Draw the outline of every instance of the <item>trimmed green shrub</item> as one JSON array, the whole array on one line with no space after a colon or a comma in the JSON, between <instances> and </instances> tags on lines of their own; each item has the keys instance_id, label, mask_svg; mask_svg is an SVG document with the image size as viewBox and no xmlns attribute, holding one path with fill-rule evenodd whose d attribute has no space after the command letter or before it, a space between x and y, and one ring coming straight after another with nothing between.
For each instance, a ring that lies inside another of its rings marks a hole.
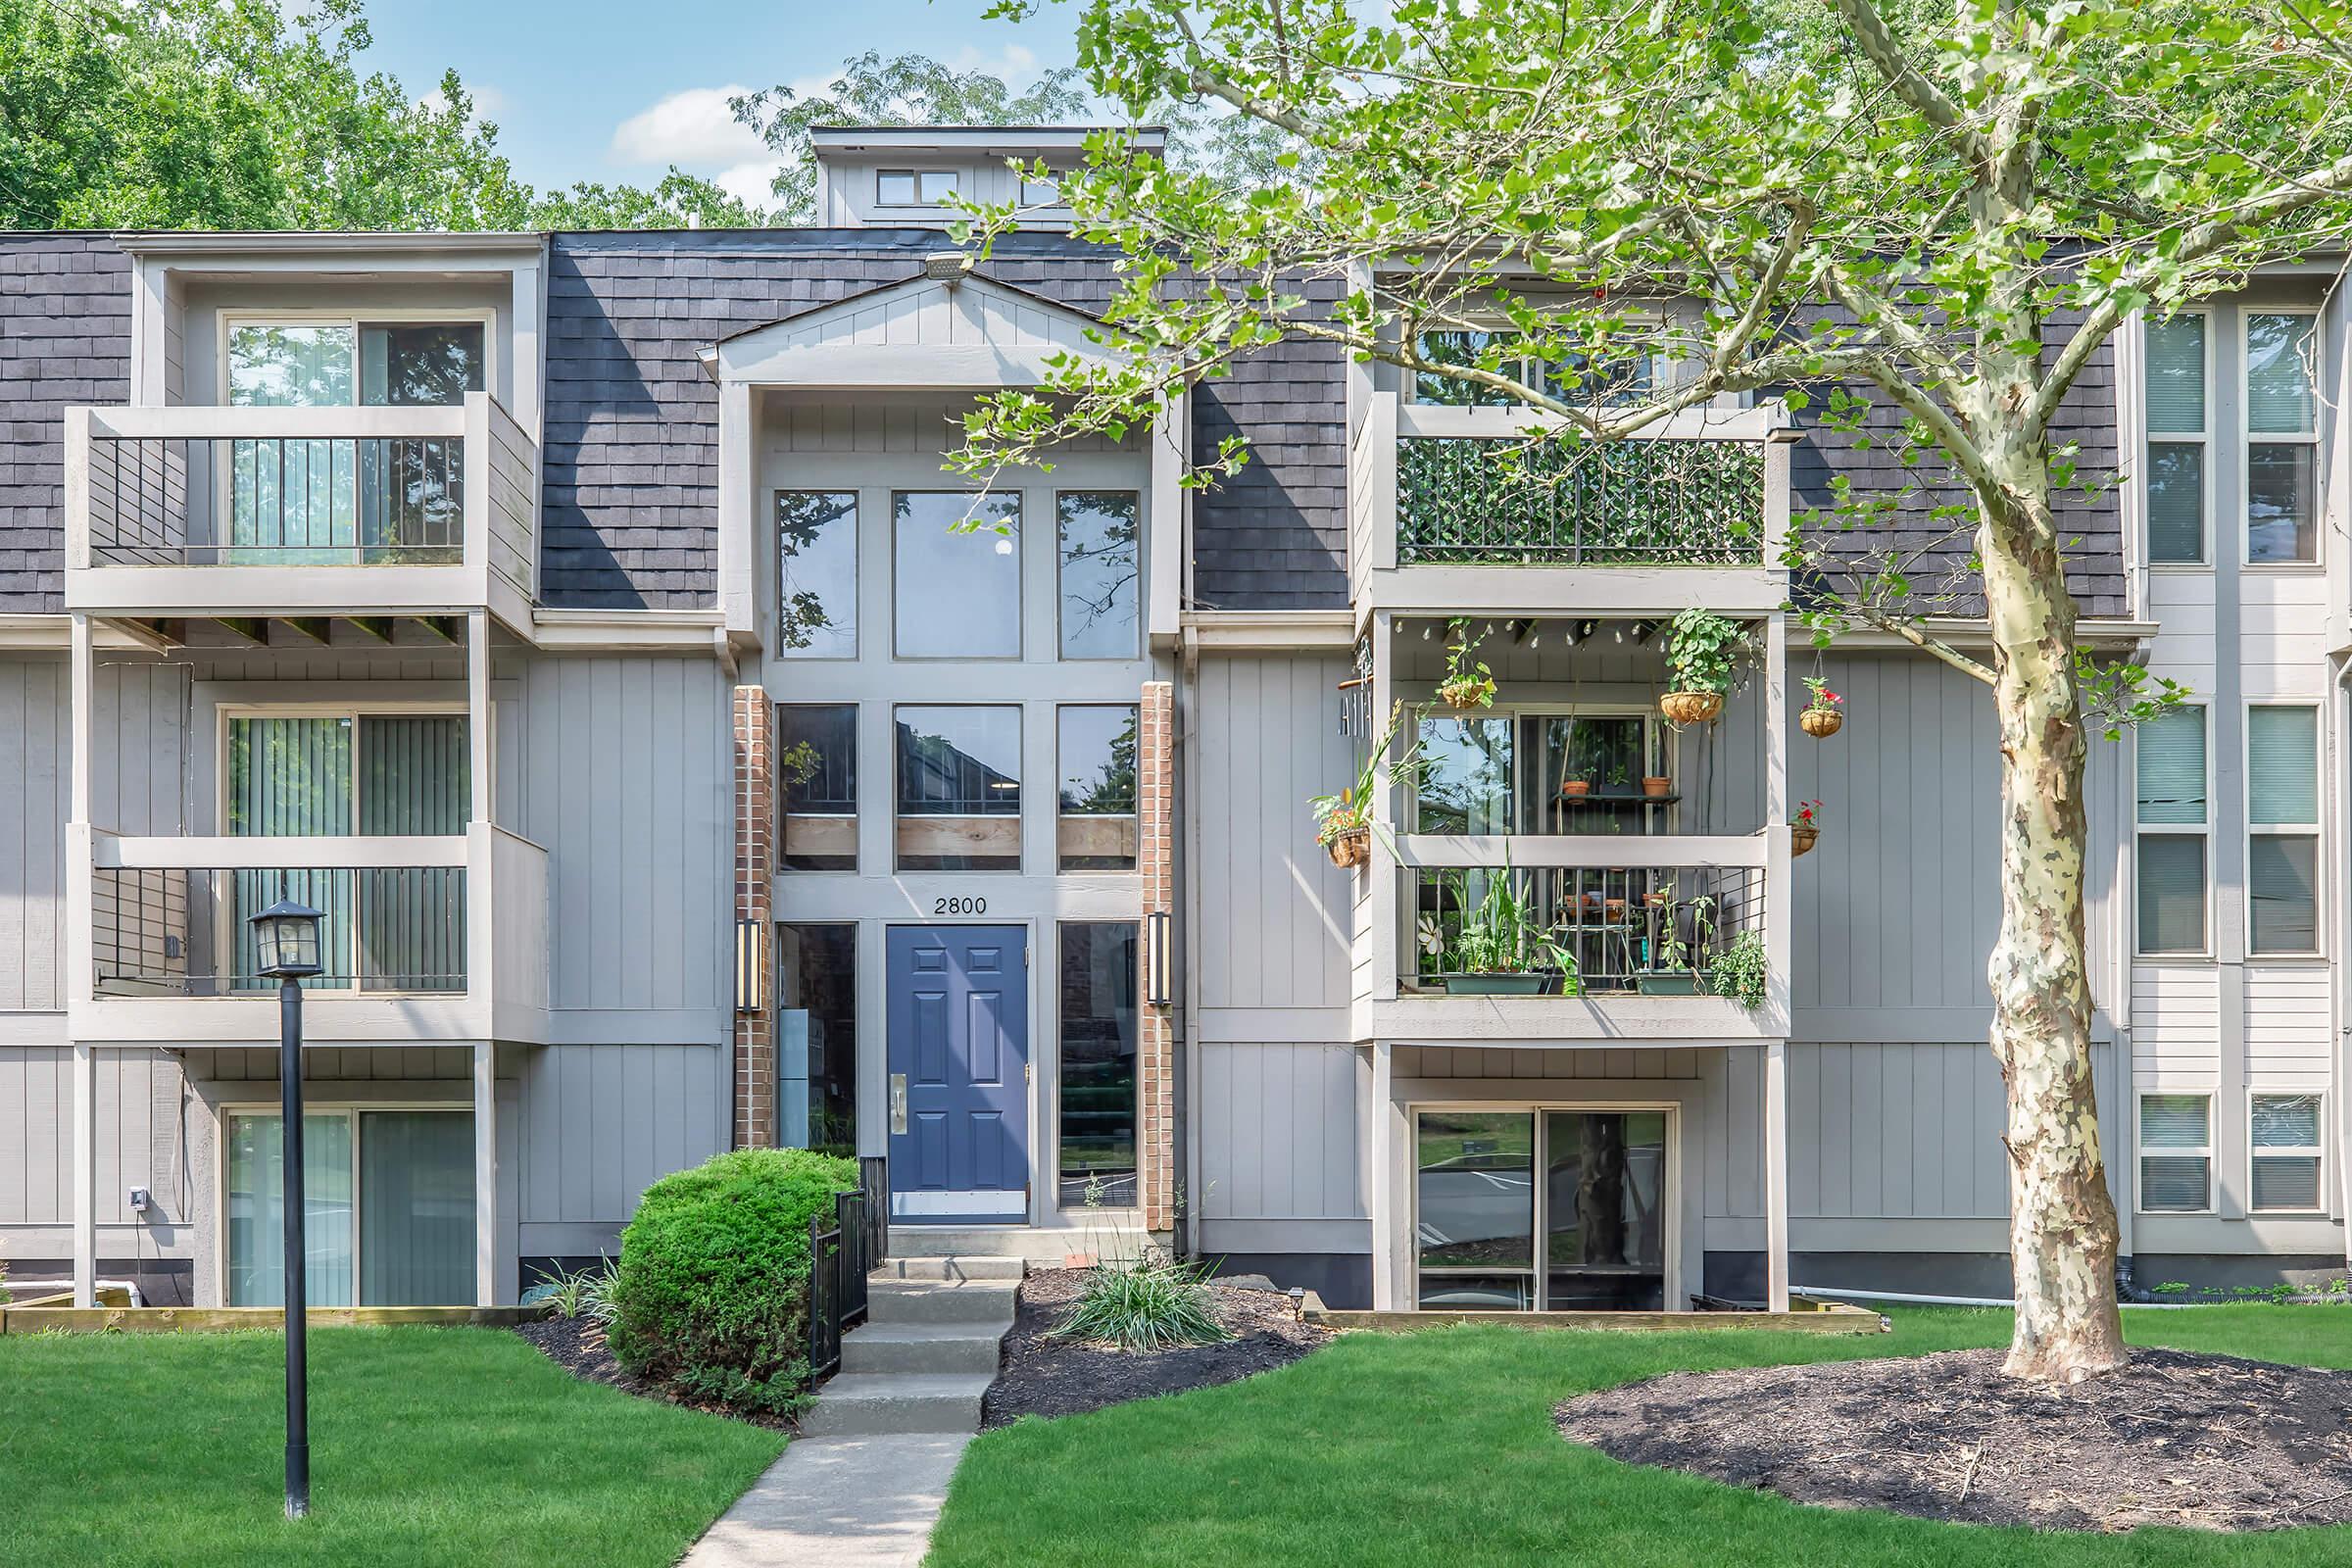
<instances>
[{"instance_id":1,"label":"trimmed green shrub","mask_svg":"<svg viewBox=\"0 0 2352 1568\"><path fill-rule=\"evenodd\" d=\"M747 1411L789 1414L803 1402L808 1348L810 1217L832 1210L835 1196L858 1185L857 1161L804 1150L743 1150L719 1154L700 1166L664 1177L648 1188L623 1235L621 1258L609 1292L609 1343L623 1367L692 1396Z\"/></svg>"}]
</instances>

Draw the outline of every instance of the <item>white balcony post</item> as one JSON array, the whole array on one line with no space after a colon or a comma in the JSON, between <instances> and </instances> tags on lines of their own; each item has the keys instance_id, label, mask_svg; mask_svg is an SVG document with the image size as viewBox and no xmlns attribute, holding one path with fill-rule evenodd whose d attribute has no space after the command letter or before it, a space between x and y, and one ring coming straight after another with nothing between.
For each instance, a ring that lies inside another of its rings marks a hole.
<instances>
[{"instance_id":1,"label":"white balcony post","mask_svg":"<svg viewBox=\"0 0 2352 1568\"><path fill-rule=\"evenodd\" d=\"M1403 1240L1396 1210L1392 1148L1393 1132L1394 1048L1389 1042L1374 1042L1370 1048L1369 1149L1367 1152L1365 1183L1371 1229L1372 1309L1392 1310L1396 1308L1393 1279L1398 1246Z\"/></svg>"},{"instance_id":2,"label":"white balcony post","mask_svg":"<svg viewBox=\"0 0 2352 1568\"><path fill-rule=\"evenodd\" d=\"M1776 1038L1766 1043L1762 1089L1767 1303L1768 1310L1786 1312L1790 1303L1788 1158L1787 1041Z\"/></svg>"},{"instance_id":3,"label":"white balcony post","mask_svg":"<svg viewBox=\"0 0 2352 1568\"><path fill-rule=\"evenodd\" d=\"M1788 773L1788 689L1787 612L1775 612L1767 619L1764 665L1763 764L1767 838L1765 906L1768 982L1767 1014L1775 1020L1775 1032L1785 1035L1790 1026L1793 911Z\"/></svg>"},{"instance_id":4,"label":"white balcony post","mask_svg":"<svg viewBox=\"0 0 2352 1568\"><path fill-rule=\"evenodd\" d=\"M1399 993L1399 866L1393 849L1398 807L1392 753L1384 750L1375 760L1377 768L1371 804L1376 829L1369 838L1366 873L1369 878L1369 916L1372 926L1372 996L1379 1001L1394 1001ZM1380 611L1372 620L1372 688L1367 720L1375 742L1385 732L1395 696L1392 615Z\"/></svg>"},{"instance_id":5,"label":"white balcony post","mask_svg":"<svg viewBox=\"0 0 2352 1568\"><path fill-rule=\"evenodd\" d=\"M89 466L91 446L92 410L85 407L67 407L63 416L66 541L66 564L69 569L86 568L90 564L89 537Z\"/></svg>"},{"instance_id":6,"label":"white balcony post","mask_svg":"<svg viewBox=\"0 0 2352 1568\"><path fill-rule=\"evenodd\" d=\"M469 754L470 821L486 824L492 820L492 761L489 685L490 663L489 616L485 610L475 609L468 612L466 657L467 686L467 727Z\"/></svg>"},{"instance_id":7,"label":"white balcony post","mask_svg":"<svg viewBox=\"0 0 2352 1568\"><path fill-rule=\"evenodd\" d=\"M75 1306L88 1307L96 1305L97 1098L95 1048L89 1041L76 1039L73 1048L73 1241L74 1299Z\"/></svg>"},{"instance_id":8,"label":"white balcony post","mask_svg":"<svg viewBox=\"0 0 2352 1568\"><path fill-rule=\"evenodd\" d=\"M495 1073L495 1045L489 1040L474 1042L472 1060L475 1235L475 1290L477 1306L498 1305L497 1156L498 1152Z\"/></svg>"}]
</instances>

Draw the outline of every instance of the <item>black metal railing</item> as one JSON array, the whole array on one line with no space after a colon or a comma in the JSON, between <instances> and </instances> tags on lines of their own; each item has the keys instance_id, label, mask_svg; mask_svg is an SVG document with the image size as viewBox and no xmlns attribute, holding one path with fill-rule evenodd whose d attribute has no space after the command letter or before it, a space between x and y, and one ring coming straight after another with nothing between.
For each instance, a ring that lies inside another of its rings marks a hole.
<instances>
[{"instance_id":1,"label":"black metal railing","mask_svg":"<svg viewBox=\"0 0 2352 1568\"><path fill-rule=\"evenodd\" d=\"M1434 564L1566 565L1628 564L1759 564L1762 560L1765 485L1762 448L1747 441L1664 438L1583 444L1511 438L1406 436L1396 441L1396 558L1399 564Z\"/></svg>"},{"instance_id":2,"label":"black metal railing","mask_svg":"<svg viewBox=\"0 0 2352 1568\"><path fill-rule=\"evenodd\" d=\"M1482 906L1490 878L1508 874L1531 928L1574 958L1582 991L1587 995L1686 990L1706 994L1719 990L1715 966L1736 943L1759 943L1765 936L1765 874L1761 867L1667 867L1618 866L1461 870L1421 868L1414 873L1416 979L1428 984L1451 972L1463 922ZM1554 975L1559 966L1539 958L1534 966ZM1548 950L1531 942L1531 957Z\"/></svg>"},{"instance_id":3,"label":"black metal railing","mask_svg":"<svg viewBox=\"0 0 2352 1568\"><path fill-rule=\"evenodd\" d=\"M866 1320L868 1299L868 1276L876 1260L869 1228L867 1192L861 1189L837 1195L830 1218L821 1210L809 1220L810 1266L808 1385L812 1389L839 1370L843 1331Z\"/></svg>"},{"instance_id":4,"label":"black metal railing","mask_svg":"<svg viewBox=\"0 0 2352 1568\"><path fill-rule=\"evenodd\" d=\"M322 973L305 982L306 989L394 993L464 993L466 989L466 867L451 866L274 868L95 868L92 887L92 939L97 995L213 997L274 992L277 982L262 976L248 917L281 898L295 898L320 909Z\"/></svg>"},{"instance_id":5,"label":"black metal railing","mask_svg":"<svg viewBox=\"0 0 2352 1568\"><path fill-rule=\"evenodd\" d=\"M315 564L442 564L462 562L465 539L465 446L458 436L209 437L94 437L88 446L88 541L93 564L114 565Z\"/></svg>"}]
</instances>

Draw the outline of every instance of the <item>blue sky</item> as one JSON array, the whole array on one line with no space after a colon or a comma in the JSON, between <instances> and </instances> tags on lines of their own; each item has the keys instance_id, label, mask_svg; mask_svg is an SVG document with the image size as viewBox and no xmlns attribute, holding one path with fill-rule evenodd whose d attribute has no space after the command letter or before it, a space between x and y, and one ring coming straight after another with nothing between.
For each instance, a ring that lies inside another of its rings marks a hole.
<instances>
[{"instance_id":1,"label":"blue sky","mask_svg":"<svg viewBox=\"0 0 2352 1568\"><path fill-rule=\"evenodd\" d=\"M847 57L865 51L926 54L962 70L986 68L1021 87L1046 69L1072 61L1075 7L1057 4L1021 26L983 19L988 0L770 0L767 4L624 0L373 0L368 9L374 43L362 62L397 75L412 94L422 96L452 65L478 98L519 176L543 188L585 179L652 182L672 163L748 196L762 197L772 166L756 137L732 123L724 103L729 91L784 84L822 88Z\"/></svg>"}]
</instances>

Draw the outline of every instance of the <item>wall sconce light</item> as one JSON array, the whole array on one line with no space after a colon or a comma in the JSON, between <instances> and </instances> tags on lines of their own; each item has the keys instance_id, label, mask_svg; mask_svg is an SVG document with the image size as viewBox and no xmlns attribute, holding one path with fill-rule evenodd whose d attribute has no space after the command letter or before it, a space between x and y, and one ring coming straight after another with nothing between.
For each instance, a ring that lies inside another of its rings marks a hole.
<instances>
[{"instance_id":1,"label":"wall sconce light","mask_svg":"<svg viewBox=\"0 0 2352 1568\"><path fill-rule=\"evenodd\" d=\"M766 922L756 918L744 918L738 921L736 961L735 1009L738 1014L758 1013L763 1004L767 959Z\"/></svg>"},{"instance_id":2,"label":"wall sconce light","mask_svg":"<svg viewBox=\"0 0 2352 1568\"><path fill-rule=\"evenodd\" d=\"M1166 910L1149 912L1146 924L1145 979L1147 1004L1155 1006L1172 1005L1172 915Z\"/></svg>"}]
</instances>

